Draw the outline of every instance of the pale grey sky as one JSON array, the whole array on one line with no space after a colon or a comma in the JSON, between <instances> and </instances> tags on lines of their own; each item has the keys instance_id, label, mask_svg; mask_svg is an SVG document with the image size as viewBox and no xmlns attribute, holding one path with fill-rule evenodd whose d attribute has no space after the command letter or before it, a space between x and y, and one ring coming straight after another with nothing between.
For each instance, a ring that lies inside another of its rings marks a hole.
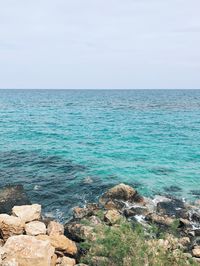
<instances>
[{"instance_id":1,"label":"pale grey sky","mask_svg":"<svg viewBox=\"0 0 200 266\"><path fill-rule=\"evenodd\" d=\"M95 88L127 89L146 88L200 88L200 0L194 0L32 0L0 0L0 88L66 88L70 89Z\"/></svg>"}]
</instances>

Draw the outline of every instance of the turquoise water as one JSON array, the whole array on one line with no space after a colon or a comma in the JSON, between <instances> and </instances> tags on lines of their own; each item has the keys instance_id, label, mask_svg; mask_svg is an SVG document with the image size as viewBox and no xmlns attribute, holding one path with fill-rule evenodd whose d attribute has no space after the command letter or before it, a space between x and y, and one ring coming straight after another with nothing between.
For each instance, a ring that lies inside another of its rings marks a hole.
<instances>
[{"instance_id":1,"label":"turquoise water","mask_svg":"<svg viewBox=\"0 0 200 266\"><path fill-rule=\"evenodd\" d=\"M140 192L151 196L158 193L172 193L177 196L192 199L200 197L200 91L188 90L155 90L93 91L85 90L73 91L51 90L40 91L34 90L0 90L0 185L13 184L23 184L33 202L41 203L46 211L62 220L69 215L71 207L94 199L108 187L119 182L126 182L137 187Z\"/></svg>"}]
</instances>

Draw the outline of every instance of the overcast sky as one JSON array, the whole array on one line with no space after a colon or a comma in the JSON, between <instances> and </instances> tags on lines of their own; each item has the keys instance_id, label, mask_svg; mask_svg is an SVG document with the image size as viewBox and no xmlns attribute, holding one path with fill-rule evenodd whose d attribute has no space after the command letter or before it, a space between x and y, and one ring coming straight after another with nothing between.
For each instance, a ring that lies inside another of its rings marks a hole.
<instances>
[{"instance_id":1,"label":"overcast sky","mask_svg":"<svg viewBox=\"0 0 200 266\"><path fill-rule=\"evenodd\" d=\"M200 0L35 0L31 1L25 0L0 0L0 88L60 88L75 89L90 88L132 89L149 88L200 88Z\"/></svg>"}]
</instances>

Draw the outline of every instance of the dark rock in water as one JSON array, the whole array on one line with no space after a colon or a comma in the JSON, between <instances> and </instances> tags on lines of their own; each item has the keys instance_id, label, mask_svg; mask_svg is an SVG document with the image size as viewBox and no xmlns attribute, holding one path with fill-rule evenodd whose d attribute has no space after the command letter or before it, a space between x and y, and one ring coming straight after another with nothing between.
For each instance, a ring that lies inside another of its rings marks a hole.
<instances>
[{"instance_id":1,"label":"dark rock in water","mask_svg":"<svg viewBox=\"0 0 200 266\"><path fill-rule=\"evenodd\" d=\"M182 191L182 189L180 187L176 186L172 186L174 185L168 187L164 187L164 189L165 191L170 193L174 193Z\"/></svg>"},{"instance_id":2,"label":"dark rock in water","mask_svg":"<svg viewBox=\"0 0 200 266\"><path fill-rule=\"evenodd\" d=\"M31 203L22 185L18 185L12 186L10 185L0 189L0 213L4 213L11 214L12 209L14 206L27 205L31 204Z\"/></svg>"},{"instance_id":3,"label":"dark rock in water","mask_svg":"<svg viewBox=\"0 0 200 266\"><path fill-rule=\"evenodd\" d=\"M200 190L191 190L190 193L191 194L195 196L200 196Z\"/></svg>"},{"instance_id":4,"label":"dark rock in water","mask_svg":"<svg viewBox=\"0 0 200 266\"><path fill-rule=\"evenodd\" d=\"M171 199L170 201L166 201L160 202L157 204L157 212L173 217L180 218L187 218L187 210L182 200L176 199Z\"/></svg>"}]
</instances>

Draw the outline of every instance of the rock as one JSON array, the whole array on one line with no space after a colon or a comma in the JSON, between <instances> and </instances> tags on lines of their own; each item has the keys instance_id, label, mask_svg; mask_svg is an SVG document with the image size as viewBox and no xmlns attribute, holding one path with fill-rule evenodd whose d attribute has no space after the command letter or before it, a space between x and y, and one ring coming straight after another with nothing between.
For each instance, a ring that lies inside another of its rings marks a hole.
<instances>
[{"instance_id":1,"label":"rock","mask_svg":"<svg viewBox=\"0 0 200 266\"><path fill-rule=\"evenodd\" d=\"M195 246L192 251L192 254L195 258L196 257L200 258L200 246Z\"/></svg>"},{"instance_id":2,"label":"rock","mask_svg":"<svg viewBox=\"0 0 200 266\"><path fill-rule=\"evenodd\" d=\"M47 234L50 235L63 235L64 233L64 227L63 225L59 223L54 221L50 221L50 223L48 225L47 230Z\"/></svg>"},{"instance_id":3,"label":"rock","mask_svg":"<svg viewBox=\"0 0 200 266\"><path fill-rule=\"evenodd\" d=\"M95 240L96 238L96 234L94 232L94 228L90 226L87 226L82 224L74 223L70 223L65 225L65 234L71 239L77 242L79 242L87 239L90 240Z\"/></svg>"},{"instance_id":4,"label":"rock","mask_svg":"<svg viewBox=\"0 0 200 266\"><path fill-rule=\"evenodd\" d=\"M76 219L81 219L85 217L89 216L93 214L93 212L92 212L86 208L75 207L73 210L73 217Z\"/></svg>"},{"instance_id":5,"label":"rock","mask_svg":"<svg viewBox=\"0 0 200 266\"><path fill-rule=\"evenodd\" d=\"M88 203L85 208L75 207L73 210L73 215L74 219L82 219L82 218L91 216L95 214L95 212L99 210L99 208L98 204L92 203Z\"/></svg>"},{"instance_id":6,"label":"rock","mask_svg":"<svg viewBox=\"0 0 200 266\"><path fill-rule=\"evenodd\" d=\"M42 234L46 234L46 227L44 223L42 222L37 221L33 221L28 223L25 225L25 231L27 235L35 236L38 235Z\"/></svg>"},{"instance_id":7,"label":"rock","mask_svg":"<svg viewBox=\"0 0 200 266\"><path fill-rule=\"evenodd\" d=\"M55 253L51 258L51 262L50 266L56 266L57 262L57 256Z\"/></svg>"},{"instance_id":8,"label":"rock","mask_svg":"<svg viewBox=\"0 0 200 266\"><path fill-rule=\"evenodd\" d=\"M5 214L0 214L0 232L4 240L7 240L10 236L23 234L25 225L21 220L20 218L13 216L12 216Z\"/></svg>"},{"instance_id":9,"label":"rock","mask_svg":"<svg viewBox=\"0 0 200 266\"><path fill-rule=\"evenodd\" d=\"M50 235L52 236L44 235L39 235L35 237L37 238L37 239L50 242L51 244L56 250L61 251L67 254L74 255L77 253L77 248L75 242L72 241L63 235Z\"/></svg>"},{"instance_id":10,"label":"rock","mask_svg":"<svg viewBox=\"0 0 200 266\"><path fill-rule=\"evenodd\" d=\"M8 259L2 261L2 264L0 264L2 266L19 266L18 261L17 263L16 259L12 258L14 259L10 259L6 260Z\"/></svg>"},{"instance_id":11,"label":"rock","mask_svg":"<svg viewBox=\"0 0 200 266\"><path fill-rule=\"evenodd\" d=\"M186 209L183 201L178 199L172 199L169 201L162 201L157 204L157 212L163 215L166 215L171 217L182 218L187 218L187 209Z\"/></svg>"},{"instance_id":12,"label":"rock","mask_svg":"<svg viewBox=\"0 0 200 266\"><path fill-rule=\"evenodd\" d=\"M119 184L110 189L106 192L103 195L99 200L102 205L103 205L109 200L115 200L113 199L119 200L133 202L143 202L143 197L142 197L138 194L136 190L129 186L124 184Z\"/></svg>"},{"instance_id":13,"label":"rock","mask_svg":"<svg viewBox=\"0 0 200 266\"><path fill-rule=\"evenodd\" d=\"M30 222L35 220L39 220L41 216L41 205L37 204L32 204L34 205L26 205L18 206L14 206L12 210L12 214L18 217L24 221L25 222Z\"/></svg>"},{"instance_id":14,"label":"rock","mask_svg":"<svg viewBox=\"0 0 200 266\"><path fill-rule=\"evenodd\" d=\"M92 215L94 216L89 217L88 220L89 221L91 225L95 226L99 224L101 224L101 220L96 216Z\"/></svg>"},{"instance_id":15,"label":"rock","mask_svg":"<svg viewBox=\"0 0 200 266\"><path fill-rule=\"evenodd\" d=\"M50 266L51 264L51 259L54 253L54 249L50 244L48 241L41 241L36 239L35 237L31 236L19 235L21 236L13 236L9 238L6 242L4 246L4 249L6 253L6 260L8 260L15 259L19 266Z\"/></svg>"},{"instance_id":16,"label":"rock","mask_svg":"<svg viewBox=\"0 0 200 266\"><path fill-rule=\"evenodd\" d=\"M104 220L108 225L112 225L116 223L120 220L122 216L120 214L117 210L110 210L106 211L106 212L104 216Z\"/></svg>"},{"instance_id":17,"label":"rock","mask_svg":"<svg viewBox=\"0 0 200 266\"><path fill-rule=\"evenodd\" d=\"M65 257L62 257L61 261L60 266L74 266L76 263L75 259L74 259L67 257L63 256Z\"/></svg>"},{"instance_id":18,"label":"rock","mask_svg":"<svg viewBox=\"0 0 200 266\"><path fill-rule=\"evenodd\" d=\"M184 246L186 246L190 244L190 238L188 237L183 237L179 239L179 243Z\"/></svg>"},{"instance_id":19,"label":"rock","mask_svg":"<svg viewBox=\"0 0 200 266\"><path fill-rule=\"evenodd\" d=\"M3 188L0 189L0 213L2 213L11 214L12 210L12 208L16 205L18 205L31 204L25 191L22 185L17 185L13 186L7 186Z\"/></svg>"},{"instance_id":20,"label":"rock","mask_svg":"<svg viewBox=\"0 0 200 266\"><path fill-rule=\"evenodd\" d=\"M152 214L148 214L146 217L146 219L154 223L155 223L168 226L172 225L174 223L174 219L171 218L165 215L162 216L155 213L150 213Z\"/></svg>"}]
</instances>

